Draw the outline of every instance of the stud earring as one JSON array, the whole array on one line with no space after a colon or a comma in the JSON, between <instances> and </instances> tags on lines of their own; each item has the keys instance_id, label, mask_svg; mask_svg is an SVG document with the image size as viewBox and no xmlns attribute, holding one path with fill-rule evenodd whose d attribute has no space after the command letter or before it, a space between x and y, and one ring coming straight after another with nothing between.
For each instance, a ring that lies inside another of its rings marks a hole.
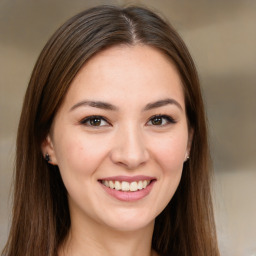
<instances>
[{"instance_id":1,"label":"stud earring","mask_svg":"<svg viewBox=\"0 0 256 256\"><path fill-rule=\"evenodd\" d=\"M188 154L186 152L186 154L185 158L184 163L188 161L190 158Z\"/></svg>"},{"instance_id":2,"label":"stud earring","mask_svg":"<svg viewBox=\"0 0 256 256\"><path fill-rule=\"evenodd\" d=\"M45 155L45 159L47 162L51 161L50 156L47 152Z\"/></svg>"}]
</instances>

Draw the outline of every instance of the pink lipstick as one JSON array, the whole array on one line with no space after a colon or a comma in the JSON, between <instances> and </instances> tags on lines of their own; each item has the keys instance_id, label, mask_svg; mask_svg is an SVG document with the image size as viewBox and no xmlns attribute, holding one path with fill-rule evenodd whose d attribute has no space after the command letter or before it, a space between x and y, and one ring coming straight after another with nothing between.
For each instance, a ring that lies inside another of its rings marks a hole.
<instances>
[{"instance_id":1,"label":"pink lipstick","mask_svg":"<svg viewBox=\"0 0 256 256\"><path fill-rule=\"evenodd\" d=\"M155 177L143 176L139 175L141 176L118 176L108 177L98 180L101 184L103 189L110 195L121 201L134 201L139 200L143 198L149 194L152 189L155 182L156 182L156 178Z\"/></svg>"}]
</instances>

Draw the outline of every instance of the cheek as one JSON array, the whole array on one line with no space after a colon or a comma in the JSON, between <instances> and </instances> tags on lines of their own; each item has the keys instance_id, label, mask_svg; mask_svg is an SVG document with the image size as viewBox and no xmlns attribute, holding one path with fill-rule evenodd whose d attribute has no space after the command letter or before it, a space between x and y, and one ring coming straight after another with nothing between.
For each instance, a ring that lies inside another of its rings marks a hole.
<instances>
[{"instance_id":1,"label":"cheek","mask_svg":"<svg viewBox=\"0 0 256 256\"><path fill-rule=\"evenodd\" d=\"M83 175L84 176L92 175L97 168L101 163L107 154L107 143L102 143L101 139L93 139L89 136L85 136L85 134L81 133L72 134L68 133L64 133L58 139L56 151L56 157L59 164L59 168L62 175L67 175L70 177L77 177L77 179L81 179Z\"/></svg>"},{"instance_id":2,"label":"cheek","mask_svg":"<svg viewBox=\"0 0 256 256\"><path fill-rule=\"evenodd\" d=\"M157 143L155 143L155 147L153 149L156 160L161 167L162 171L165 172L165 175L172 175L176 173L181 173L187 148L187 138L186 134L183 134L183 136L173 136L167 137L163 139Z\"/></svg>"},{"instance_id":3,"label":"cheek","mask_svg":"<svg viewBox=\"0 0 256 256\"><path fill-rule=\"evenodd\" d=\"M157 170L158 186L156 186L157 192L157 197L155 200L158 206L157 211L158 215L165 208L172 198L175 193L180 182L181 177L183 168L184 158L186 152L187 146L187 133L183 133L174 133L170 136L163 136L162 138L154 139L154 147L151 147L152 151L151 150L152 156L156 165L154 170Z\"/></svg>"}]
</instances>

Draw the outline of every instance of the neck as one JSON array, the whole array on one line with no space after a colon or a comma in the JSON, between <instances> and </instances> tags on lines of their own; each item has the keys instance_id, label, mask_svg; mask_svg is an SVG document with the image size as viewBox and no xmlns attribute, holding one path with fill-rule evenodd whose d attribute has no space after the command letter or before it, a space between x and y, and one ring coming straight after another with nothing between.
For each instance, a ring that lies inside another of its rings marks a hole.
<instances>
[{"instance_id":1,"label":"neck","mask_svg":"<svg viewBox=\"0 0 256 256\"><path fill-rule=\"evenodd\" d=\"M151 248L151 243L154 225L153 221L147 226L137 230L131 231L126 231L114 230L107 226L102 225L98 223L85 221L84 223L80 218L80 221L75 222L71 222L71 228L68 236L66 240L63 244L59 251L59 256L87 256L91 255L98 256L102 255L107 256L149 256L156 255Z\"/></svg>"}]
</instances>

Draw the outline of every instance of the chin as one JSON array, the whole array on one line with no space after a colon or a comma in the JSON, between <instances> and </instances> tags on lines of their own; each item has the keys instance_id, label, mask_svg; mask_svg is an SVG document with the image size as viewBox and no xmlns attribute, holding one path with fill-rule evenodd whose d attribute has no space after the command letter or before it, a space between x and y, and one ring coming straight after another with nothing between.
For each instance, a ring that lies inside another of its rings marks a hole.
<instances>
[{"instance_id":1,"label":"chin","mask_svg":"<svg viewBox=\"0 0 256 256\"><path fill-rule=\"evenodd\" d=\"M146 227L150 227L154 225L155 218L156 217L152 215L152 211L149 216L145 211L143 212L139 211L123 210L124 211L117 215L108 216L110 217L104 219L105 224L115 230L120 231L124 231L128 232L135 231L146 228ZM107 217L106 214L105 217Z\"/></svg>"}]
</instances>

